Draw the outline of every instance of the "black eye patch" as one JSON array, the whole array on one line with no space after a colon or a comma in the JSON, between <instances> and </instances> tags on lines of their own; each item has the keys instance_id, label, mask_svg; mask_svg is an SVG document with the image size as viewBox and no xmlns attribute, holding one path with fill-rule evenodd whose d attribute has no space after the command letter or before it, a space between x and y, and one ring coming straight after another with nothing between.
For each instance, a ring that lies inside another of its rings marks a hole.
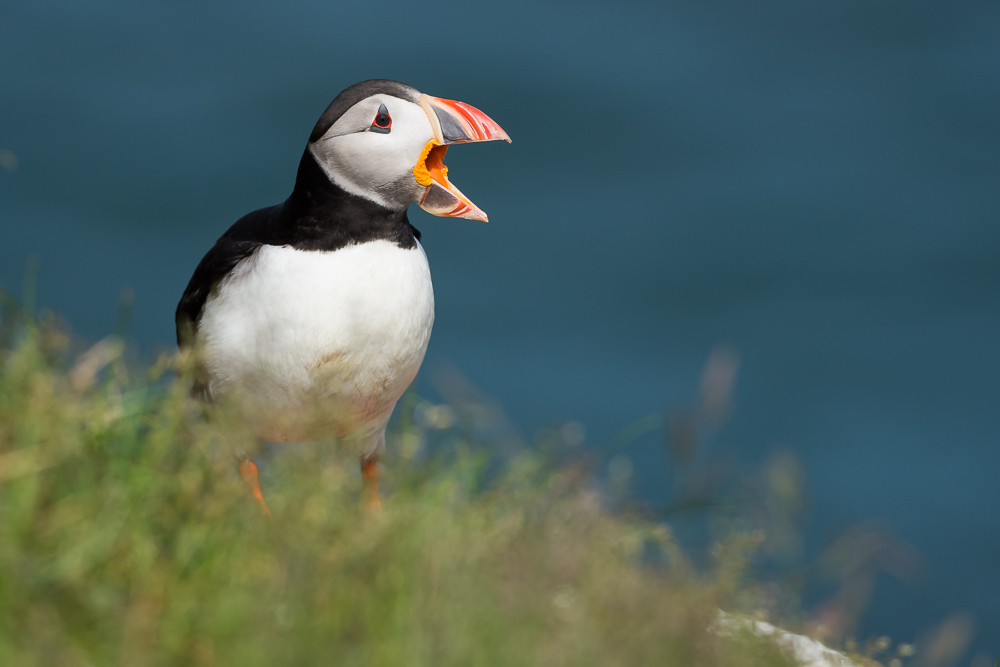
<instances>
[{"instance_id":1,"label":"black eye patch","mask_svg":"<svg viewBox=\"0 0 1000 667\"><path fill-rule=\"evenodd\" d=\"M391 130L392 120L385 105L381 104L377 114L370 128L370 131L380 133L388 134Z\"/></svg>"}]
</instances>

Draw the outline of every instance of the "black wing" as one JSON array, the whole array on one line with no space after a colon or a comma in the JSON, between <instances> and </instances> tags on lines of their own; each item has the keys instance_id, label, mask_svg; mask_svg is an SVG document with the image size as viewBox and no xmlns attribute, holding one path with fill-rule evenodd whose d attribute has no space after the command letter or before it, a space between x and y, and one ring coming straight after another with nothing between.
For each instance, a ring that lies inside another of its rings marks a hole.
<instances>
[{"instance_id":1,"label":"black wing","mask_svg":"<svg viewBox=\"0 0 1000 667\"><path fill-rule=\"evenodd\" d=\"M211 292L218 284L235 266L258 250L264 244L280 242L274 232L274 224L281 212L282 204L252 212L239 220L221 237L203 258L195 270L176 309L175 318L178 345L183 346L190 342L197 329L205 304Z\"/></svg>"},{"instance_id":2,"label":"black wing","mask_svg":"<svg viewBox=\"0 0 1000 667\"><path fill-rule=\"evenodd\" d=\"M178 346L183 346L188 343L196 330L205 304L213 288L240 262L254 253L262 244L250 241L229 241L221 238L201 261L195 271L177 307L175 318Z\"/></svg>"}]
</instances>

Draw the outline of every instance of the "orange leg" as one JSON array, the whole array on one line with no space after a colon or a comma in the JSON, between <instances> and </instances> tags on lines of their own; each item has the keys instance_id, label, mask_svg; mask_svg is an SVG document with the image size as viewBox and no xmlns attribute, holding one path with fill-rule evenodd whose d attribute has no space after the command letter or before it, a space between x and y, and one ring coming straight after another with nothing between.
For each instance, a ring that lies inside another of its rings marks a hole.
<instances>
[{"instance_id":1,"label":"orange leg","mask_svg":"<svg viewBox=\"0 0 1000 667\"><path fill-rule=\"evenodd\" d=\"M249 488L252 496L261 506L266 516L270 516L270 511L264 499L258 480L258 469L255 463L249 459L243 459L238 464L238 470L243 480Z\"/></svg>"},{"instance_id":2,"label":"orange leg","mask_svg":"<svg viewBox=\"0 0 1000 667\"><path fill-rule=\"evenodd\" d=\"M361 470L364 487L363 497L365 508L369 515L376 515L380 510L380 501L378 485L379 479L379 473L378 462L375 460L368 461L362 460L361 465Z\"/></svg>"}]
</instances>

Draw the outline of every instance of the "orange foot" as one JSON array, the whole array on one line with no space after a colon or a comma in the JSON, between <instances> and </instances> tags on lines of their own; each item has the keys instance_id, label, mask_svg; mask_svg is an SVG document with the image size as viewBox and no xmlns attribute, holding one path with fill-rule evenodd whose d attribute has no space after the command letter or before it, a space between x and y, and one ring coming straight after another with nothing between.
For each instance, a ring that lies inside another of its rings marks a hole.
<instances>
[{"instance_id":1,"label":"orange foot","mask_svg":"<svg viewBox=\"0 0 1000 667\"><path fill-rule=\"evenodd\" d=\"M243 459L238 464L238 469L242 479L246 483L250 490L252 496L261 506L265 515L269 517L271 513L265 501L259 485L258 476L258 469L254 462L248 459Z\"/></svg>"},{"instance_id":2,"label":"orange foot","mask_svg":"<svg viewBox=\"0 0 1000 667\"><path fill-rule=\"evenodd\" d=\"M369 516L375 516L379 514L380 510L380 501L378 485L379 479L379 470L377 461L361 461L361 470L364 486L363 498L366 512Z\"/></svg>"}]
</instances>

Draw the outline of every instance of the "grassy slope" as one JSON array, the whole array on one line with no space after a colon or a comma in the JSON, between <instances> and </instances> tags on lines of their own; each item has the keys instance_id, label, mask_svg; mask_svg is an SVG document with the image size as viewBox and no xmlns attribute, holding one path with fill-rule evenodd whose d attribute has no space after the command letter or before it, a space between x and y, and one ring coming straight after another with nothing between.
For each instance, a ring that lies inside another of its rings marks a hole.
<instances>
[{"instance_id":1,"label":"grassy slope","mask_svg":"<svg viewBox=\"0 0 1000 667\"><path fill-rule=\"evenodd\" d=\"M736 538L723 548L715 571L696 575L675 547L665 527L605 512L583 468L549 466L528 453L505 463L485 481L483 459L460 445L447 460L395 461L388 466L384 510L378 520L365 520L359 507L360 482L353 462L318 455L324 448L307 447L277 463L267 479L273 518L265 520L234 473L229 448L237 436L205 423L180 382L124 381L125 370L112 345L71 360L59 331L8 326L0 356L0 665L299 665L780 665L784 660L759 639L720 639L706 631L717 607L749 596L741 582L746 540Z\"/></svg>"}]
</instances>

